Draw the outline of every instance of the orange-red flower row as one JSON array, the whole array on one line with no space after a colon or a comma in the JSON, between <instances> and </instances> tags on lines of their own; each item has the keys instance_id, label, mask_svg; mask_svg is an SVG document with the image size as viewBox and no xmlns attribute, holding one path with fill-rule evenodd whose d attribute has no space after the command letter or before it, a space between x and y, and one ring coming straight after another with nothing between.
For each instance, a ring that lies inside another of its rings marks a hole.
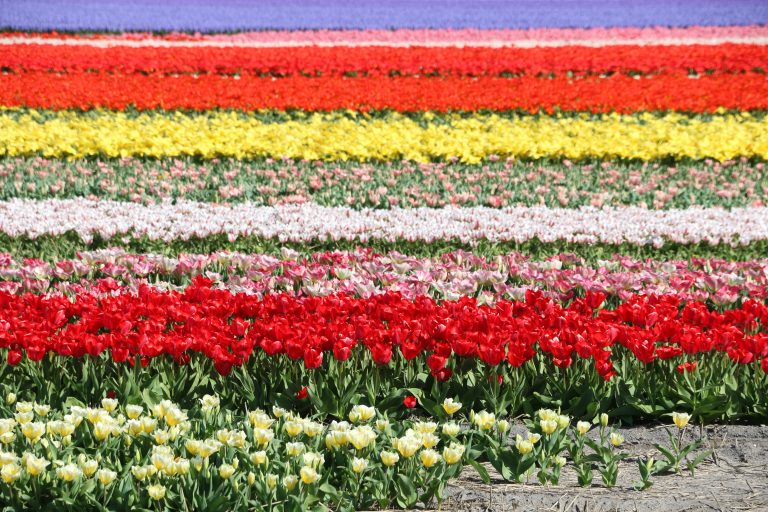
<instances>
[{"instance_id":1,"label":"orange-red flower row","mask_svg":"<svg viewBox=\"0 0 768 512\"><path fill-rule=\"evenodd\" d=\"M550 79L526 76L517 78L415 77L371 77L357 78L329 77L311 78L296 76L277 79L266 77L243 76L238 79L220 75L183 76L70 72L65 74L33 73L0 75L0 106L52 109L82 109L105 108L122 110L129 106L140 109L196 109L228 108L245 110L272 109L332 110L337 109L369 110L390 109L399 111L498 110L520 110L551 113L557 110L623 113L672 110L696 112L712 112L719 108L751 110L768 108L768 81L764 75L754 73L705 75L695 80L679 74L636 79L628 76L569 78L562 76Z\"/></svg>"},{"instance_id":2,"label":"orange-red flower row","mask_svg":"<svg viewBox=\"0 0 768 512\"><path fill-rule=\"evenodd\" d=\"M711 70L738 72L765 70L768 59L768 46L739 44L668 46L643 46L621 45L595 48L580 46L549 48L506 48L462 47L433 48L421 47L394 48L390 47L311 47L251 48L189 47L124 47L62 46L39 44L15 44L4 46L0 55L0 68L31 71L52 71L93 70L119 72L206 73L292 75L296 74L325 75L362 74L370 75L415 74L499 75L505 73L523 74L638 72L643 73L704 71Z\"/></svg>"}]
</instances>

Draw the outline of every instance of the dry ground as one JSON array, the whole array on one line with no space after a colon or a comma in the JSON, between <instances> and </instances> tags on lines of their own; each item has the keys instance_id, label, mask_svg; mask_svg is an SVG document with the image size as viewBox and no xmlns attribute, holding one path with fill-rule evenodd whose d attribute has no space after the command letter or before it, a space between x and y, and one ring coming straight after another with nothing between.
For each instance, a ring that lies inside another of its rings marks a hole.
<instances>
[{"instance_id":1,"label":"dry ground","mask_svg":"<svg viewBox=\"0 0 768 512\"><path fill-rule=\"evenodd\" d=\"M638 427L619 429L627 441L622 447L633 456L622 463L618 485L611 489L603 487L596 472L593 487L585 489L577 486L575 472L566 466L559 486L545 487L535 483L523 485L506 483L487 465L494 481L489 485L484 485L474 470L468 467L459 479L450 486L440 510L493 511L523 511L592 512L625 511L629 512L684 511L768 511L768 426L723 425L709 427L704 430L706 444L716 454L699 465L693 478L686 472L682 475L655 476L653 488L643 491L634 490L633 484L639 480L636 457L655 453L654 443L667 444L668 438L663 427ZM697 430L688 433L697 437L702 433Z\"/></svg>"}]
</instances>

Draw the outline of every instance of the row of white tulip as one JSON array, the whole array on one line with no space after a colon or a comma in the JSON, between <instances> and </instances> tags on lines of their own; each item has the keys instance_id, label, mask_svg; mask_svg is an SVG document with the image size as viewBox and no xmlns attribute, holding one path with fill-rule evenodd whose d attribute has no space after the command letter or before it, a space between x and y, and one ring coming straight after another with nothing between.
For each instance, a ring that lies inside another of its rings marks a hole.
<instances>
[{"instance_id":1,"label":"row of white tulip","mask_svg":"<svg viewBox=\"0 0 768 512\"><path fill-rule=\"evenodd\" d=\"M35 238L45 235L58 235L74 231L86 242L97 235L103 238L123 236L169 241L225 234L232 240L248 235L288 242L305 242L321 240L345 240L363 242L374 240L435 242L445 240L457 240L468 243L479 240L523 242L536 239L542 242L563 241L581 243L633 244L661 246L667 241L688 244L704 242L715 244L745 245L751 242L768 239L768 207L723 209L698 207L674 210L647 210L639 207L565 209L541 207L522 207L505 209L448 207L440 209L423 208L379 210L371 209L355 210L343 207L326 207L310 204L267 207L250 204L220 204L183 201L149 205L80 199L62 200L13 200L0 203L0 232L12 237L23 236Z\"/></svg>"}]
</instances>

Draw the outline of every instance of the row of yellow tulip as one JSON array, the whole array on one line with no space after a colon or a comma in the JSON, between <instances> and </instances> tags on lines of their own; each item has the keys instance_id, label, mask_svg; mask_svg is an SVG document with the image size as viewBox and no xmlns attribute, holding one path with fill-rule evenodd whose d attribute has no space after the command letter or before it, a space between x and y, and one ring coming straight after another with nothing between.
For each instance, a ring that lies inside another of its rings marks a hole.
<instances>
[{"instance_id":1,"label":"row of yellow tulip","mask_svg":"<svg viewBox=\"0 0 768 512\"><path fill-rule=\"evenodd\" d=\"M97 110L86 115L70 111L53 112L5 110L0 114L0 153L8 156L39 155L50 157L82 157L96 155L111 157L143 156L160 157L195 155L207 158L230 156L241 158L286 157L313 160L387 160L408 159L423 161L455 158L473 163L496 157L621 158L650 160L660 158L710 158L725 160L741 156L768 158L768 117L744 113L721 114L705 117L670 114L539 116L484 114L462 116L457 114L408 116L394 113L381 116L347 113L299 113L288 115L264 113L214 112L203 114L152 112L133 114Z\"/></svg>"}]
</instances>

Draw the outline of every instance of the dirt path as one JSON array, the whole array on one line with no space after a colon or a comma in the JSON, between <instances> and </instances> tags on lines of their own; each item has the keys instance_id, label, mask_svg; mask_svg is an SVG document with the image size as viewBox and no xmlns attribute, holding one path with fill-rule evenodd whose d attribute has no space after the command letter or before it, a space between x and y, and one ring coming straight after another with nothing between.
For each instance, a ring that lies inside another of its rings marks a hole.
<instances>
[{"instance_id":1,"label":"dirt path","mask_svg":"<svg viewBox=\"0 0 768 512\"><path fill-rule=\"evenodd\" d=\"M768 511L768 426L710 426L705 433L710 449L715 449L715 457L710 457L697 468L695 478L686 472L682 475L655 476L653 488L643 491L635 491L632 485L640 480L635 457L655 453L654 443L667 444L667 434L663 428L639 427L620 429L627 442L622 447L632 456L621 464L618 486L611 489L602 487L598 473L592 487L585 489L578 486L574 471L568 467L564 468L560 486L545 487L535 483L523 485L506 483L487 465L493 480L490 485L484 485L474 470L467 468L459 479L447 491L447 498L440 510L493 511L544 511L601 512L616 511L647 512L668 511L672 512L695 511Z\"/></svg>"}]
</instances>

